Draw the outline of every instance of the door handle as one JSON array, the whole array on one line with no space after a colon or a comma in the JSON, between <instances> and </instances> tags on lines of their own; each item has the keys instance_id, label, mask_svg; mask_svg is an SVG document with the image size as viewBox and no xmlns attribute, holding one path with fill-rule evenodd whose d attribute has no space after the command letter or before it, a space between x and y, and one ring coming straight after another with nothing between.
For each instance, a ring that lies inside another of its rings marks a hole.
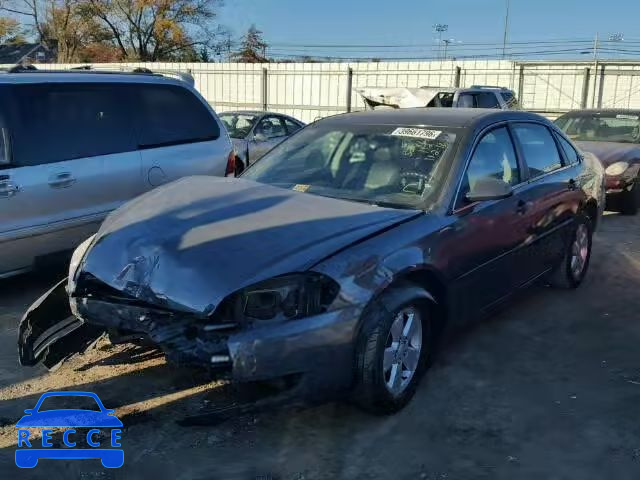
<instances>
[{"instance_id":1,"label":"door handle","mask_svg":"<svg viewBox=\"0 0 640 480\"><path fill-rule=\"evenodd\" d=\"M8 198L13 196L19 192L19 187L12 182L5 180L0 181L0 198Z\"/></svg>"},{"instance_id":2,"label":"door handle","mask_svg":"<svg viewBox=\"0 0 640 480\"><path fill-rule=\"evenodd\" d=\"M575 180L574 179L570 179L567 184L567 189L573 191L577 189L577 185Z\"/></svg>"},{"instance_id":3,"label":"door handle","mask_svg":"<svg viewBox=\"0 0 640 480\"><path fill-rule=\"evenodd\" d=\"M48 183L53 188L66 188L74 184L76 180L70 172L62 172L50 175Z\"/></svg>"},{"instance_id":4,"label":"door handle","mask_svg":"<svg viewBox=\"0 0 640 480\"><path fill-rule=\"evenodd\" d=\"M519 200L517 203L516 209L516 213L519 215L524 215L526 212L528 208L528 203L523 200Z\"/></svg>"}]
</instances>

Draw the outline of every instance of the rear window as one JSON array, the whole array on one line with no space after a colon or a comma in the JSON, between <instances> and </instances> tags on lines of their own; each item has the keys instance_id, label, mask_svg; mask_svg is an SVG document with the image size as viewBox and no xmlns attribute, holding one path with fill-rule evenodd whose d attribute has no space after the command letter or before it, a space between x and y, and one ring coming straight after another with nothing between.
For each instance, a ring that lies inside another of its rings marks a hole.
<instances>
[{"instance_id":1,"label":"rear window","mask_svg":"<svg viewBox=\"0 0 640 480\"><path fill-rule=\"evenodd\" d=\"M136 96L138 103L138 118L139 144L140 148L149 148L169 145L212 140L217 139L220 135L219 126L210 112L200 100L190 90L174 85L154 85L142 84L136 86Z\"/></svg>"},{"instance_id":2,"label":"rear window","mask_svg":"<svg viewBox=\"0 0 640 480\"><path fill-rule=\"evenodd\" d=\"M13 158L16 165L25 166L43 164L66 160L118 153L137 149L130 117L130 104L126 86L117 84L69 84L45 83L32 85L18 85L13 87L14 111L12 120L14 137L13 148Z\"/></svg>"},{"instance_id":3,"label":"rear window","mask_svg":"<svg viewBox=\"0 0 640 480\"><path fill-rule=\"evenodd\" d=\"M514 94L510 91L503 91L502 94L503 99L508 109L515 109L519 108L519 105L517 99Z\"/></svg>"}]
</instances>

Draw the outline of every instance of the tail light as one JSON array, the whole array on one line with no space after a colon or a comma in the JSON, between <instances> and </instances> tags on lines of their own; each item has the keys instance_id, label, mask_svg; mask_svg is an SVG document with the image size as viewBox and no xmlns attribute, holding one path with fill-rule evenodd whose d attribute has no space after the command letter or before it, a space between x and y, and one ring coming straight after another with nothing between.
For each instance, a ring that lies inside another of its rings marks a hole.
<instances>
[{"instance_id":1,"label":"tail light","mask_svg":"<svg viewBox=\"0 0 640 480\"><path fill-rule=\"evenodd\" d=\"M230 175L235 176L236 166L236 156L234 150L233 150L229 152L225 173L225 177Z\"/></svg>"}]
</instances>

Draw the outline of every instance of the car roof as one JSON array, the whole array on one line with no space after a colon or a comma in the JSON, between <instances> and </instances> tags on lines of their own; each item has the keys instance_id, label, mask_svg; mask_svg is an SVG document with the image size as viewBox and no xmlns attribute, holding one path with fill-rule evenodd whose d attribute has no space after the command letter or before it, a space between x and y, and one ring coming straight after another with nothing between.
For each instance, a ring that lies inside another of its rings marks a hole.
<instances>
[{"instance_id":1,"label":"car roof","mask_svg":"<svg viewBox=\"0 0 640 480\"><path fill-rule=\"evenodd\" d=\"M228 111L220 112L219 115L236 115L234 114L243 115L253 115L258 116L275 115L293 119L293 120L300 121L291 116L278 112L273 111L253 110L235 110L233 111Z\"/></svg>"},{"instance_id":2,"label":"car roof","mask_svg":"<svg viewBox=\"0 0 640 480\"><path fill-rule=\"evenodd\" d=\"M409 125L426 125L456 128L467 128L481 122L486 122L506 120L543 120L547 122L542 116L528 112L513 110L467 108L441 108L419 107L418 108L396 109L366 111L336 115L317 121L323 125L334 124Z\"/></svg>"},{"instance_id":3,"label":"car roof","mask_svg":"<svg viewBox=\"0 0 640 480\"><path fill-rule=\"evenodd\" d=\"M38 72L0 73L0 84L26 84L59 82L60 83L139 83L162 84L172 84L181 86L190 87L187 83L181 80L157 74L137 73L109 73L87 72L86 73L65 71L58 72L46 71L40 71Z\"/></svg>"},{"instance_id":4,"label":"car roof","mask_svg":"<svg viewBox=\"0 0 640 480\"><path fill-rule=\"evenodd\" d=\"M618 108L620 109L612 108L607 108L603 109L587 109L573 110L566 113L561 116L576 116L598 114L631 114L640 115L640 109Z\"/></svg>"}]
</instances>

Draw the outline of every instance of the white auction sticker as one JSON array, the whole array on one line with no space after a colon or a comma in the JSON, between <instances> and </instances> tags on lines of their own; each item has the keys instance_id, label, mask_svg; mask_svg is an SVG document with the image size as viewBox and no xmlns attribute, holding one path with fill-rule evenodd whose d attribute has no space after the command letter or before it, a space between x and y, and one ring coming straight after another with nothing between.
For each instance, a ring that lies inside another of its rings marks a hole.
<instances>
[{"instance_id":1,"label":"white auction sticker","mask_svg":"<svg viewBox=\"0 0 640 480\"><path fill-rule=\"evenodd\" d=\"M640 118L638 115L622 114L618 114L617 113L616 118L621 119L638 120Z\"/></svg>"},{"instance_id":2,"label":"white auction sticker","mask_svg":"<svg viewBox=\"0 0 640 480\"><path fill-rule=\"evenodd\" d=\"M433 130L418 128L410 128L403 127L399 128L396 128L390 135L397 136L413 137L425 139L434 140L442 133L441 131Z\"/></svg>"}]
</instances>

